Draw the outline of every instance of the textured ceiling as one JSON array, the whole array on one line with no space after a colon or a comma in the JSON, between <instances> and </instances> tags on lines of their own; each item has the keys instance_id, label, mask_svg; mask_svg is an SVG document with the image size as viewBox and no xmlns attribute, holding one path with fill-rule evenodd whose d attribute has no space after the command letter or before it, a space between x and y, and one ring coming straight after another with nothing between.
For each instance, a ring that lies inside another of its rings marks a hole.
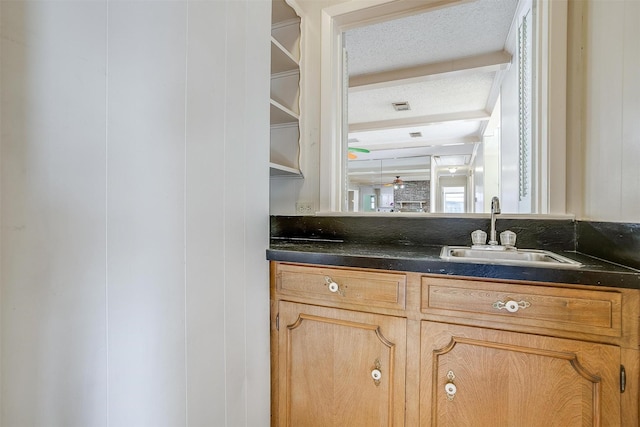
<instances>
[{"instance_id":1,"label":"textured ceiling","mask_svg":"<svg viewBox=\"0 0 640 427\"><path fill-rule=\"evenodd\" d=\"M403 179L425 179L434 164L459 167L457 173L466 174L467 168L496 101L503 71L508 68L511 57L505 46L518 6L518 0L473 0L407 17L349 30L345 34L350 84L348 102L349 146L370 149L370 153L355 153L358 159L349 161L352 181L357 181L366 174L367 163L379 174L381 162L389 164L403 159L403 170L389 169L387 175L403 174ZM409 102L409 111L395 111L392 102ZM424 162L424 155L438 156L439 162ZM421 132L422 136L415 138L408 137L410 132ZM416 165L411 166L413 157ZM500 60L493 60L497 54Z\"/></svg>"},{"instance_id":2,"label":"textured ceiling","mask_svg":"<svg viewBox=\"0 0 640 427\"><path fill-rule=\"evenodd\" d=\"M350 123L360 123L364 122L442 114L485 109L488 96L495 77L495 73L475 73L470 75L446 78L390 87L354 92L349 95L349 108L348 115ZM411 109L407 111L395 111L389 100L398 101L408 101Z\"/></svg>"},{"instance_id":3,"label":"textured ceiling","mask_svg":"<svg viewBox=\"0 0 640 427\"><path fill-rule=\"evenodd\" d=\"M422 64L435 63L462 57L474 56L479 54L502 50L517 6L517 0L477 0L470 2L433 11L350 30L346 34L346 46L349 53L349 74L354 75L376 72Z\"/></svg>"},{"instance_id":4,"label":"textured ceiling","mask_svg":"<svg viewBox=\"0 0 640 427\"><path fill-rule=\"evenodd\" d=\"M407 128L393 128L381 130L354 132L350 133L350 140L354 146L366 141L367 147L373 150L380 149L388 149L392 148L398 144L409 147L432 145L440 145L467 142L477 142L478 138L476 137L479 125L477 121L449 121L430 125L414 126ZM409 135L414 132L420 132L422 137L413 138ZM375 157L375 153L372 153L371 157ZM462 139L468 137L465 141Z\"/></svg>"}]
</instances>

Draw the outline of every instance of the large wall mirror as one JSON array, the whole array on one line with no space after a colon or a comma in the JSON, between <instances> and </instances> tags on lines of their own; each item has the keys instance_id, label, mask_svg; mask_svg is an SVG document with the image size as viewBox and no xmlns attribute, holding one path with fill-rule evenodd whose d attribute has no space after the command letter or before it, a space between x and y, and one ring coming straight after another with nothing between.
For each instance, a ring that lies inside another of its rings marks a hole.
<instances>
[{"instance_id":1,"label":"large wall mirror","mask_svg":"<svg viewBox=\"0 0 640 427\"><path fill-rule=\"evenodd\" d=\"M564 213L564 98L553 96L552 87L564 91L566 74L566 6L552 13L549 0L391 1L379 0L365 7L359 2L348 2L325 9L323 17L323 85L335 88L329 94L323 89L322 110L322 156L325 166L321 172L325 210L352 212L484 213L488 212L491 196L500 196L504 213ZM555 33L556 40L550 40L552 16L565 35ZM550 190L551 179L554 184L554 196Z\"/></svg>"}]
</instances>

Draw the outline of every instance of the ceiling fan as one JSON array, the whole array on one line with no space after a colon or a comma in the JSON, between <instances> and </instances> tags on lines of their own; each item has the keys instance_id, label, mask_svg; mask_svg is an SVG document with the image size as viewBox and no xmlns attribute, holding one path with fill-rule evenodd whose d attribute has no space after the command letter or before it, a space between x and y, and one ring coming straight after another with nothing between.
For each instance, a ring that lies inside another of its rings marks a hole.
<instances>
[{"instance_id":1,"label":"ceiling fan","mask_svg":"<svg viewBox=\"0 0 640 427\"><path fill-rule=\"evenodd\" d=\"M404 189L405 187L405 185L402 179L401 180L399 176L395 176L397 177L390 183L384 184L384 186L393 186L395 190L400 189Z\"/></svg>"},{"instance_id":2,"label":"ceiling fan","mask_svg":"<svg viewBox=\"0 0 640 427\"><path fill-rule=\"evenodd\" d=\"M353 159L357 159L357 155L354 153L370 153L370 150L362 148L350 147L348 147L348 159L353 160Z\"/></svg>"}]
</instances>

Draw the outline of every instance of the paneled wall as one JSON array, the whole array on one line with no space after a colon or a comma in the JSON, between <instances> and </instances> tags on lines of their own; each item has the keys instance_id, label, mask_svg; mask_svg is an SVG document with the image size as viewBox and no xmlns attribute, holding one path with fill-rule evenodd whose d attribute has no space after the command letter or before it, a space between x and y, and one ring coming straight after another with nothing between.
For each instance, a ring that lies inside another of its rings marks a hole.
<instances>
[{"instance_id":1,"label":"paneled wall","mask_svg":"<svg viewBox=\"0 0 640 427\"><path fill-rule=\"evenodd\" d=\"M640 223L640 129L637 122L640 116L640 53L638 42L640 38L640 2L636 0L592 0L584 4L585 27L584 56L585 71L584 80L584 102L583 144L584 168L582 177L584 184L584 202L582 219Z\"/></svg>"},{"instance_id":2,"label":"paneled wall","mask_svg":"<svg viewBox=\"0 0 640 427\"><path fill-rule=\"evenodd\" d=\"M268 242L268 131L270 2L266 0L210 1L48 1L0 1L1 30L0 169L1 307L1 380L0 425L9 427L102 426L265 426L269 424L269 337L268 268L264 252Z\"/></svg>"}]
</instances>

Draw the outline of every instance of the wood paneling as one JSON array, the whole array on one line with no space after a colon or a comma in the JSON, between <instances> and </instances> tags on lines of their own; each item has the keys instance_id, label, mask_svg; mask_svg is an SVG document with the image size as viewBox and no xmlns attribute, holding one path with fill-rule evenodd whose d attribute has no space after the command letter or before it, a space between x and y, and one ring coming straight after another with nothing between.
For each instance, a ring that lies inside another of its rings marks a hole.
<instances>
[{"instance_id":1,"label":"wood paneling","mask_svg":"<svg viewBox=\"0 0 640 427\"><path fill-rule=\"evenodd\" d=\"M153 3L115 2L109 4L108 73L107 198L108 281L106 290L108 299L109 419L115 425L173 425L181 423L186 415L185 401L186 382L184 377L185 353L183 348L185 311L184 290L184 187L185 71L184 62L175 60L186 56L186 5L179 3ZM152 412L136 410L136 396L145 396L145 403L159 409ZM165 388L163 393L151 392Z\"/></svg>"},{"instance_id":2,"label":"wood paneling","mask_svg":"<svg viewBox=\"0 0 640 427\"><path fill-rule=\"evenodd\" d=\"M1 86L0 211L1 346L2 407L0 426L73 425L104 426L106 422L106 387L107 358L105 351L106 320L104 287L106 246L104 229L105 219L105 110L104 75L106 67L105 26L106 12L103 4L96 2L5 2L0 3L1 30L0 65Z\"/></svg>"},{"instance_id":3,"label":"wood paneling","mask_svg":"<svg viewBox=\"0 0 640 427\"><path fill-rule=\"evenodd\" d=\"M583 218L607 221L639 222L640 214L640 172L635 161L640 154L640 132L637 127L637 118L640 111L640 81L636 78L640 70L640 61L636 42L640 37L640 29L636 24L640 18L640 8L635 0L617 1L589 1L585 10L586 39L584 48L586 57L584 144L585 150L584 188L585 198Z\"/></svg>"},{"instance_id":4,"label":"wood paneling","mask_svg":"<svg viewBox=\"0 0 640 427\"><path fill-rule=\"evenodd\" d=\"M270 1L150 2L100 0L89 2L0 2L1 35L0 166L1 276L1 426L205 425L254 426L267 424L269 416L268 266L263 253L268 244L268 134Z\"/></svg>"}]
</instances>

